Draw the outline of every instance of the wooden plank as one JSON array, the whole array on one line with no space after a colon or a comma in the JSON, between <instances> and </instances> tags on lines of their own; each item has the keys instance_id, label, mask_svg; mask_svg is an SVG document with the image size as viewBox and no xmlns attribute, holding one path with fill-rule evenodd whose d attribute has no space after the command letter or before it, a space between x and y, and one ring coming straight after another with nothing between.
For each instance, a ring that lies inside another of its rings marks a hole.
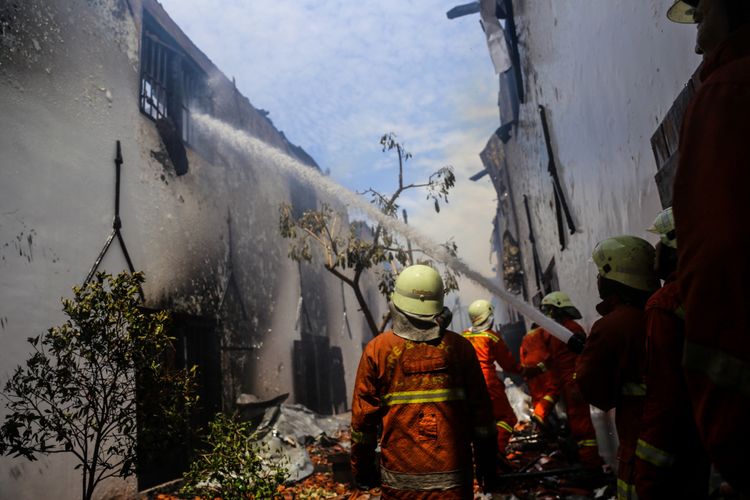
<instances>
[{"instance_id":1,"label":"wooden plank","mask_svg":"<svg viewBox=\"0 0 750 500\"><path fill-rule=\"evenodd\" d=\"M657 171L662 167L669 158L670 155L663 129L660 123L651 138L651 144L655 159Z\"/></svg>"},{"instance_id":2,"label":"wooden plank","mask_svg":"<svg viewBox=\"0 0 750 500\"><path fill-rule=\"evenodd\" d=\"M655 176L655 182L656 182L662 206L662 208L666 208L672 205L674 178L678 163L678 154L673 154L663 166L659 170Z\"/></svg>"}]
</instances>

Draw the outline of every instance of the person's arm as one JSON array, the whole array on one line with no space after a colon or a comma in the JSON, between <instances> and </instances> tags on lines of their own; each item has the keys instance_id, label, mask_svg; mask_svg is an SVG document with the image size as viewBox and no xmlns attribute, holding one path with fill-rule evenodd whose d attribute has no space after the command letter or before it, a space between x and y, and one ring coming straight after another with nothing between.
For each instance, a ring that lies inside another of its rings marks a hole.
<instances>
[{"instance_id":1,"label":"person's arm","mask_svg":"<svg viewBox=\"0 0 750 500\"><path fill-rule=\"evenodd\" d=\"M513 356L505 343L499 333L497 333L497 342L493 339L491 342L491 347L494 358L504 371L509 373L518 374L522 373L522 368Z\"/></svg>"},{"instance_id":2,"label":"person's arm","mask_svg":"<svg viewBox=\"0 0 750 500\"><path fill-rule=\"evenodd\" d=\"M551 367L552 359L552 354L546 338L547 334L543 329L538 329L527 334L524 338L522 345L528 351L527 360L523 361L521 366L523 375L526 379L530 379L548 371Z\"/></svg>"},{"instance_id":3,"label":"person's arm","mask_svg":"<svg viewBox=\"0 0 750 500\"><path fill-rule=\"evenodd\" d=\"M352 402L351 441L351 462L352 472L357 484L366 487L371 487L379 484L379 472L375 450L377 445L378 429L381 422L380 407L380 397L378 389L376 361L369 343L361 357L356 377Z\"/></svg>"},{"instance_id":4,"label":"person's arm","mask_svg":"<svg viewBox=\"0 0 750 500\"><path fill-rule=\"evenodd\" d=\"M593 327L582 353L577 358L575 379L582 394L588 403L604 411L614 408L618 399L621 386L620 363L621 350L625 347L618 344L617 332L605 331L607 321L603 318L596 322Z\"/></svg>"}]
</instances>

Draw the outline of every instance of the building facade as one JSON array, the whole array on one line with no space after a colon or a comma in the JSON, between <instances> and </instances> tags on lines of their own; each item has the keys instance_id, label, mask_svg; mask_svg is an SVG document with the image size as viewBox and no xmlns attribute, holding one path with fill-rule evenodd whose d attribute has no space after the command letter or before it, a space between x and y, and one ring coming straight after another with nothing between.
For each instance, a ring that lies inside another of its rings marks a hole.
<instances>
[{"instance_id":1,"label":"building facade","mask_svg":"<svg viewBox=\"0 0 750 500\"><path fill-rule=\"evenodd\" d=\"M63 321L60 299L90 274L112 229L117 196L123 248L117 238L102 256L97 269L115 273L129 268L124 249L134 268L145 273L145 307L172 311L181 364L199 364L203 420L220 410L232 410L240 394L253 394L262 400L291 392L290 402L301 402L322 413L345 410L362 347L370 335L352 294L316 264L299 264L287 258L288 243L278 231L279 203L290 201L298 213L327 200L313 188L274 169L272 163L227 149L194 126L195 110L214 116L317 170L316 162L277 130L264 111L256 109L174 23L156 0L30 0L23 2L0 1L0 294L0 337L0 375L4 380L30 353L25 339ZM80 478L69 457L58 455L35 462L0 457L0 498L14 498L79 498ZM112 482L99 495L135 490L136 484ZM114 161L118 140L123 160L120 181L116 182ZM373 283L370 296L380 299Z\"/></svg>"}]
</instances>

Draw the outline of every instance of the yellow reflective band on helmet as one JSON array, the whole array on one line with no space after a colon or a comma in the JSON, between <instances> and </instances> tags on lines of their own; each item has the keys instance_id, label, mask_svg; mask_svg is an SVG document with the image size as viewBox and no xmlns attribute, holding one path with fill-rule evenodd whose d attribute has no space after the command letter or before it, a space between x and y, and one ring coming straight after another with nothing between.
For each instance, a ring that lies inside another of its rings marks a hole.
<instances>
[{"instance_id":1,"label":"yellow reflective band on helmet","mask_svg":"<svg viewBox=\"0 0 750 500\"><path fill-rule=\"evenodd\" d=\"M499 342L499 337L489 331L487 331L479 333L473 333L469 331L463 333L463 337L467 338L482 337L491 339L495 342Z\"/></svg>"},{"instance_id":2,"label":"yellow reflective band on helmet","mask_svg":"<svg viewBox=\"0 0 750 500\"><path fill-rule=\"evenodd\" d=\"M673 465L675 461L675 456L648 443L641 439L637 439L636 455L637 457L658 467L669 467Z\"/></svg>"},{"instance_id":3,"label":"yellow reflective band on helmet","mask_svg":"<svg viewBox=\"0 0 750 500\"><path fill-rule=\"evenodd\" d=\"M617 500L637 500L638 496L636 492L635 485L627 483L627 482L621 479L617 479Z\"/></svg>"},{"instance_id":4,"label":"yellow reflective band on helmet","mask_svg":"<svg viewBox=\"0 0 750 500\"><path fill-rule=\"evenodd\" d=\"M586 440L581 440L577 442L578 446L581 447L597 447L598 445L597 440L595 439L584 439Z\"/></svg>"},{"instance_id":5,"label":"yellow reflective band on helmet","mask_svg":"<svg viewBox=\"0 0 750 500\"><path fill-rule=\"evenodd\" d=\"M551 403L555 403L555 399L551 396L550 395L546 395L542 398L545 400Z\"/></svg>"},{"instance_id":6,"label":"yellow reflective band on helmet","mask_svg":"<svg viewBox=\"0 0 750 500\"><path fill-rule=\"evenodd\" d=\"M685 368L703 373L716 385L738 391L746 397L750 397L750 363L729 354L719 349L704 346L686 340L683 357L683 364Z\"/></svg>"},{"instance_id":7,"label":"yellow reflective band on helmet","mask_svg":"<svg viewBox=\"0 0 750 500\"><path fill-rule=\"evenodd\" d=\"M434 402L456 401L465 399L465 393L463 389L453 388L455 389L441 389L422 391L405 391L388 393L383 396L383 401L385 406L391 406L403 404L414 404Z\"/></svg>"},{"instance_id":8,"label":"yellow reflective band on helmet","mask_svg":"<svg viewBox=\"0 0 750 500\"><path fill-rule=\"evenodd\" d=\"M545 363L541 362L536 365L542 372L546 372L547 371L547 367L546 367Z\"/></svg>"},{"instance_id":9,"label":"yellow reflective band on helmet","mask_svg":"<svg viewBox=\"0 0 750 500\"><path fill-rule=\"evenodd\" d=\"M512 433L513 432L513 428L506 422L502 420L500 420L496 422L496 426L501 428L507 431Z\"/></svg>"},{"instance_id":10,"label":"yellow reflective band on helmet","mask_svg":"<svg viewBox=\"0 0 750 500\"><path fill-rule=\"evenodd\" d=\"M646 384L638 383L625 383L621 390L621 394L627 396L646 396Z\"/></svg>"}]
</instances>

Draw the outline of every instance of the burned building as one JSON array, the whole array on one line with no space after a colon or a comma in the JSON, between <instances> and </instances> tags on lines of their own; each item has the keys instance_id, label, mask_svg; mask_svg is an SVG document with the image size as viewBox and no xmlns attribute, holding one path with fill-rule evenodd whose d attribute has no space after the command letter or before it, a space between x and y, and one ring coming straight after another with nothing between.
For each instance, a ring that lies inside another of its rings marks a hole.
<instances>
[{"instance_id":1,"label":"burned building","mask_svg":"<svg viewBox=\"0 0 750 500\"><path fill-rule=\"evenodd\" d=\"M228 148L194 127L193 113L206 113L258 139L316 170L315 160L276 129L265 111L256 109L175 24L156 0L0 1L0 245L0 336L0 372L5 376L28 355L26 338L62 321L60 298L95 269L116 273L131 266L145 273L145 307L172 311L180 363L199 365L203 419L220 410L232 410L238 396L244 393L267 399L289 391L292 400L325 414L345 410L362 345L370 333L357 313L353 295L320 267L287 259L288 242L278 234L278 204L288 201L300 212L326 199L313 188L259 160ZM21 459L0 458L0 489L7 498L45 498L54 490L58 498L77 498L80 480L69 459L58 455L31 463ZM118 178L113 160L119 149L122 160ZM104 249L109 234L119 236ZM113 483L110 488L135 488Z\"/></svg>"}]
</instances>

